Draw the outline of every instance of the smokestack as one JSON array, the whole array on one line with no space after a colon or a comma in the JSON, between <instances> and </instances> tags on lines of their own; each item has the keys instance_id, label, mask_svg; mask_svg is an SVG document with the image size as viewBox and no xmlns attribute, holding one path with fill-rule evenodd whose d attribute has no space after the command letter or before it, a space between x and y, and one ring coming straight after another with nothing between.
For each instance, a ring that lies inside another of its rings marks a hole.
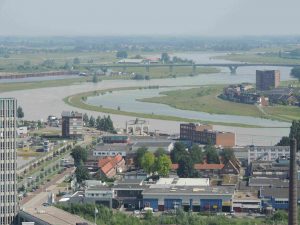
<instances>
[{"instance_id":1,"label":"smokestack","mask_svg":"<svg viewBox=\"0 0 300 225\"><path fill-rule=\"evenodd\" d=\"M296 139L292 138L290 142L290 168L289 189L289 206L288 221L288 225L298 225L298 220L297 216L298 212L297 207L297 166L296 156L297 148L297 143Z\"/></svg>"}]
</instances>

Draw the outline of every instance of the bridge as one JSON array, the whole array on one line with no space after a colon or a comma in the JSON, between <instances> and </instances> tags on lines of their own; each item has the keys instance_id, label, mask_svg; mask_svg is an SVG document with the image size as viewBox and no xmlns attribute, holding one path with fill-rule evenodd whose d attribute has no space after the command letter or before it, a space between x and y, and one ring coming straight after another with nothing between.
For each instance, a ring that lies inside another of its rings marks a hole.
<instances>
[{"instance_id":1,"label":"bridge","mask_svg":"<svg viewBox=\"0 0 300 225\"><path fill-rule=\"evenodd\" d=\"M104 71L107 71L107 69L120 68L121 68L123 72L126 72L127 68L145 68L146 72L150 72L150 68L164 67L168 67L169 68L169 72L172 73L175 66L176 67L191 67L192 69L192 73L195 74L196 72L196 68L199 67L226 67L230 69L231 74L236 74L237 68L240 67L252 67L263 66L284 67L291 67L300 66L300 64L286 64L264 63L213 63L208 63L204 64L200 63L190 64L126 64L118 63L120 64L115 63L117 64L103 64L85 65L90 67L91 68L100 68Z\"/></svg>"}]
</instances>

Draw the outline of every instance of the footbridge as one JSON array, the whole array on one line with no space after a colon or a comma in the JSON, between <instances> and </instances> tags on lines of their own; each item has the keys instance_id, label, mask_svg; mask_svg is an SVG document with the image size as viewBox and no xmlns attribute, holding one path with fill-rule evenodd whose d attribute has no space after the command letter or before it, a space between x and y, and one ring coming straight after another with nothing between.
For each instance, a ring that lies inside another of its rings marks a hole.
<instances>
[{"instance_id":1,"label":"footbridge","mask_svg":"<svg viewBox=\"0 0 300 225\"><path fill-rule=\"evenodd\" d=\"M127 68L145 68L146 72L149 72L151 68L164 67L168 67L170 72L171 73L172 73L174 68L177 67L191 67L191 71L194 75L196 72L196 68L199 67L225 67L229 68L229 69L232 74L236 74L237 69L240 67L256 67L260 66L283 67L291 67L300 66L300 64L286 64L264 63L210 63L202 64L204 63L186 64L161 64L157 63L149 64L129 64L118 63L114 64L101 64L85 65L91 68L99 68L103 70L103 71L107 71L107 69L122 69L123 72L126 72Z\"/></svg>"}]
</instances>

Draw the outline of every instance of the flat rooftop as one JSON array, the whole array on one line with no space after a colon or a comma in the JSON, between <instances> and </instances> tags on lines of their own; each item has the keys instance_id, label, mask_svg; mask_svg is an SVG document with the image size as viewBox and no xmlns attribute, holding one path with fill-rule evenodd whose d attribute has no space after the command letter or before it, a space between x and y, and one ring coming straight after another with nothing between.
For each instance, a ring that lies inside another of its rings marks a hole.
<instances>
[{"instance_id":1,"label":"flat rooftop","mask_svg":"<svg viewBox=\"0 0 300 225\"><path fill-rule=\"evenodd\" d=\"M236 188L232 187L226 187L218 186L214 187L210 186L199 187L191 186L180 186L164 188L154 188L150 186L150 188L145 189L142 194L145 195L154 195L152 194L159 195L233 195Z\"/></svg>"},{"instance_id":2,"label":"flat rooftop","mask_svg":"<svg viewBox=\"0 0 300 225\"><path fill-rule=\"evenodd\" d=\"M121 144L117 143L119 144L100 144L96 146L94 151L128 151L129 149L128 145L126 144Z\"/></svg>"},{"instance_id":3,"label":"flat rooftop","mask_svg":"<svg viewBox=\"0 0 300 225\"><path fill-rule=\"evenodd\" d=\"M257 192L243 191L239 191L235 192L233 200L236 201L260 201L259 197L258 199L258 194Z\"/></svg>"},{"instance_id":4,"label":"flat rooftop","mask_svg":"<svg viewBox=\"0 0 300 225\"><path fill-rule=\"evenodd\" d=\"M208 186L210 185L209 178L160 178L155 184L151 185L151 188L154 188L160 186L170 186L174 187L179 186L194 186L192 187L199 186Z\"/></svg>"},{"instance_id":5,"label":"flat rooftop","mask_svg":"<svg viewBox=\"0 0 300 225\"><path fill-rule=\"evenodd\" d=\"M94 224L80 217L73 214L67 213L69 212L64 211L52 206L48 206L50 207L46 207L34 209L25 209L24 212L25 213L29 214L34 217L46 222L49 224L58 225L73 225L80 222L82 223L86 223L90 225Z\"/></svg>"}]
</instances>

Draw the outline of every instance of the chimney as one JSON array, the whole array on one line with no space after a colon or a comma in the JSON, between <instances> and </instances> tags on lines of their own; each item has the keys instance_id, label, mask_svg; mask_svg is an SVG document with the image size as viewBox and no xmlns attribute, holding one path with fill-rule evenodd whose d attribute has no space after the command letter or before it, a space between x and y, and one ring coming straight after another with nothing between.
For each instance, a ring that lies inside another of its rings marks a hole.
<instances>
[{"instance_id":1,"label":"chimney","mask_svg":"<svg viewBox=\"0 0 300 225\"><path fill-rule=\"evenodd\" d=\"M292 138L290 142L290 168L289 193L289 206L288 221L288 225L298 225L298 220L297 216L298 212L297 207L297 198L298 200L297 191L297 161L296 163L297 142L295 138Z\"/></svg>"}]
</instances>

